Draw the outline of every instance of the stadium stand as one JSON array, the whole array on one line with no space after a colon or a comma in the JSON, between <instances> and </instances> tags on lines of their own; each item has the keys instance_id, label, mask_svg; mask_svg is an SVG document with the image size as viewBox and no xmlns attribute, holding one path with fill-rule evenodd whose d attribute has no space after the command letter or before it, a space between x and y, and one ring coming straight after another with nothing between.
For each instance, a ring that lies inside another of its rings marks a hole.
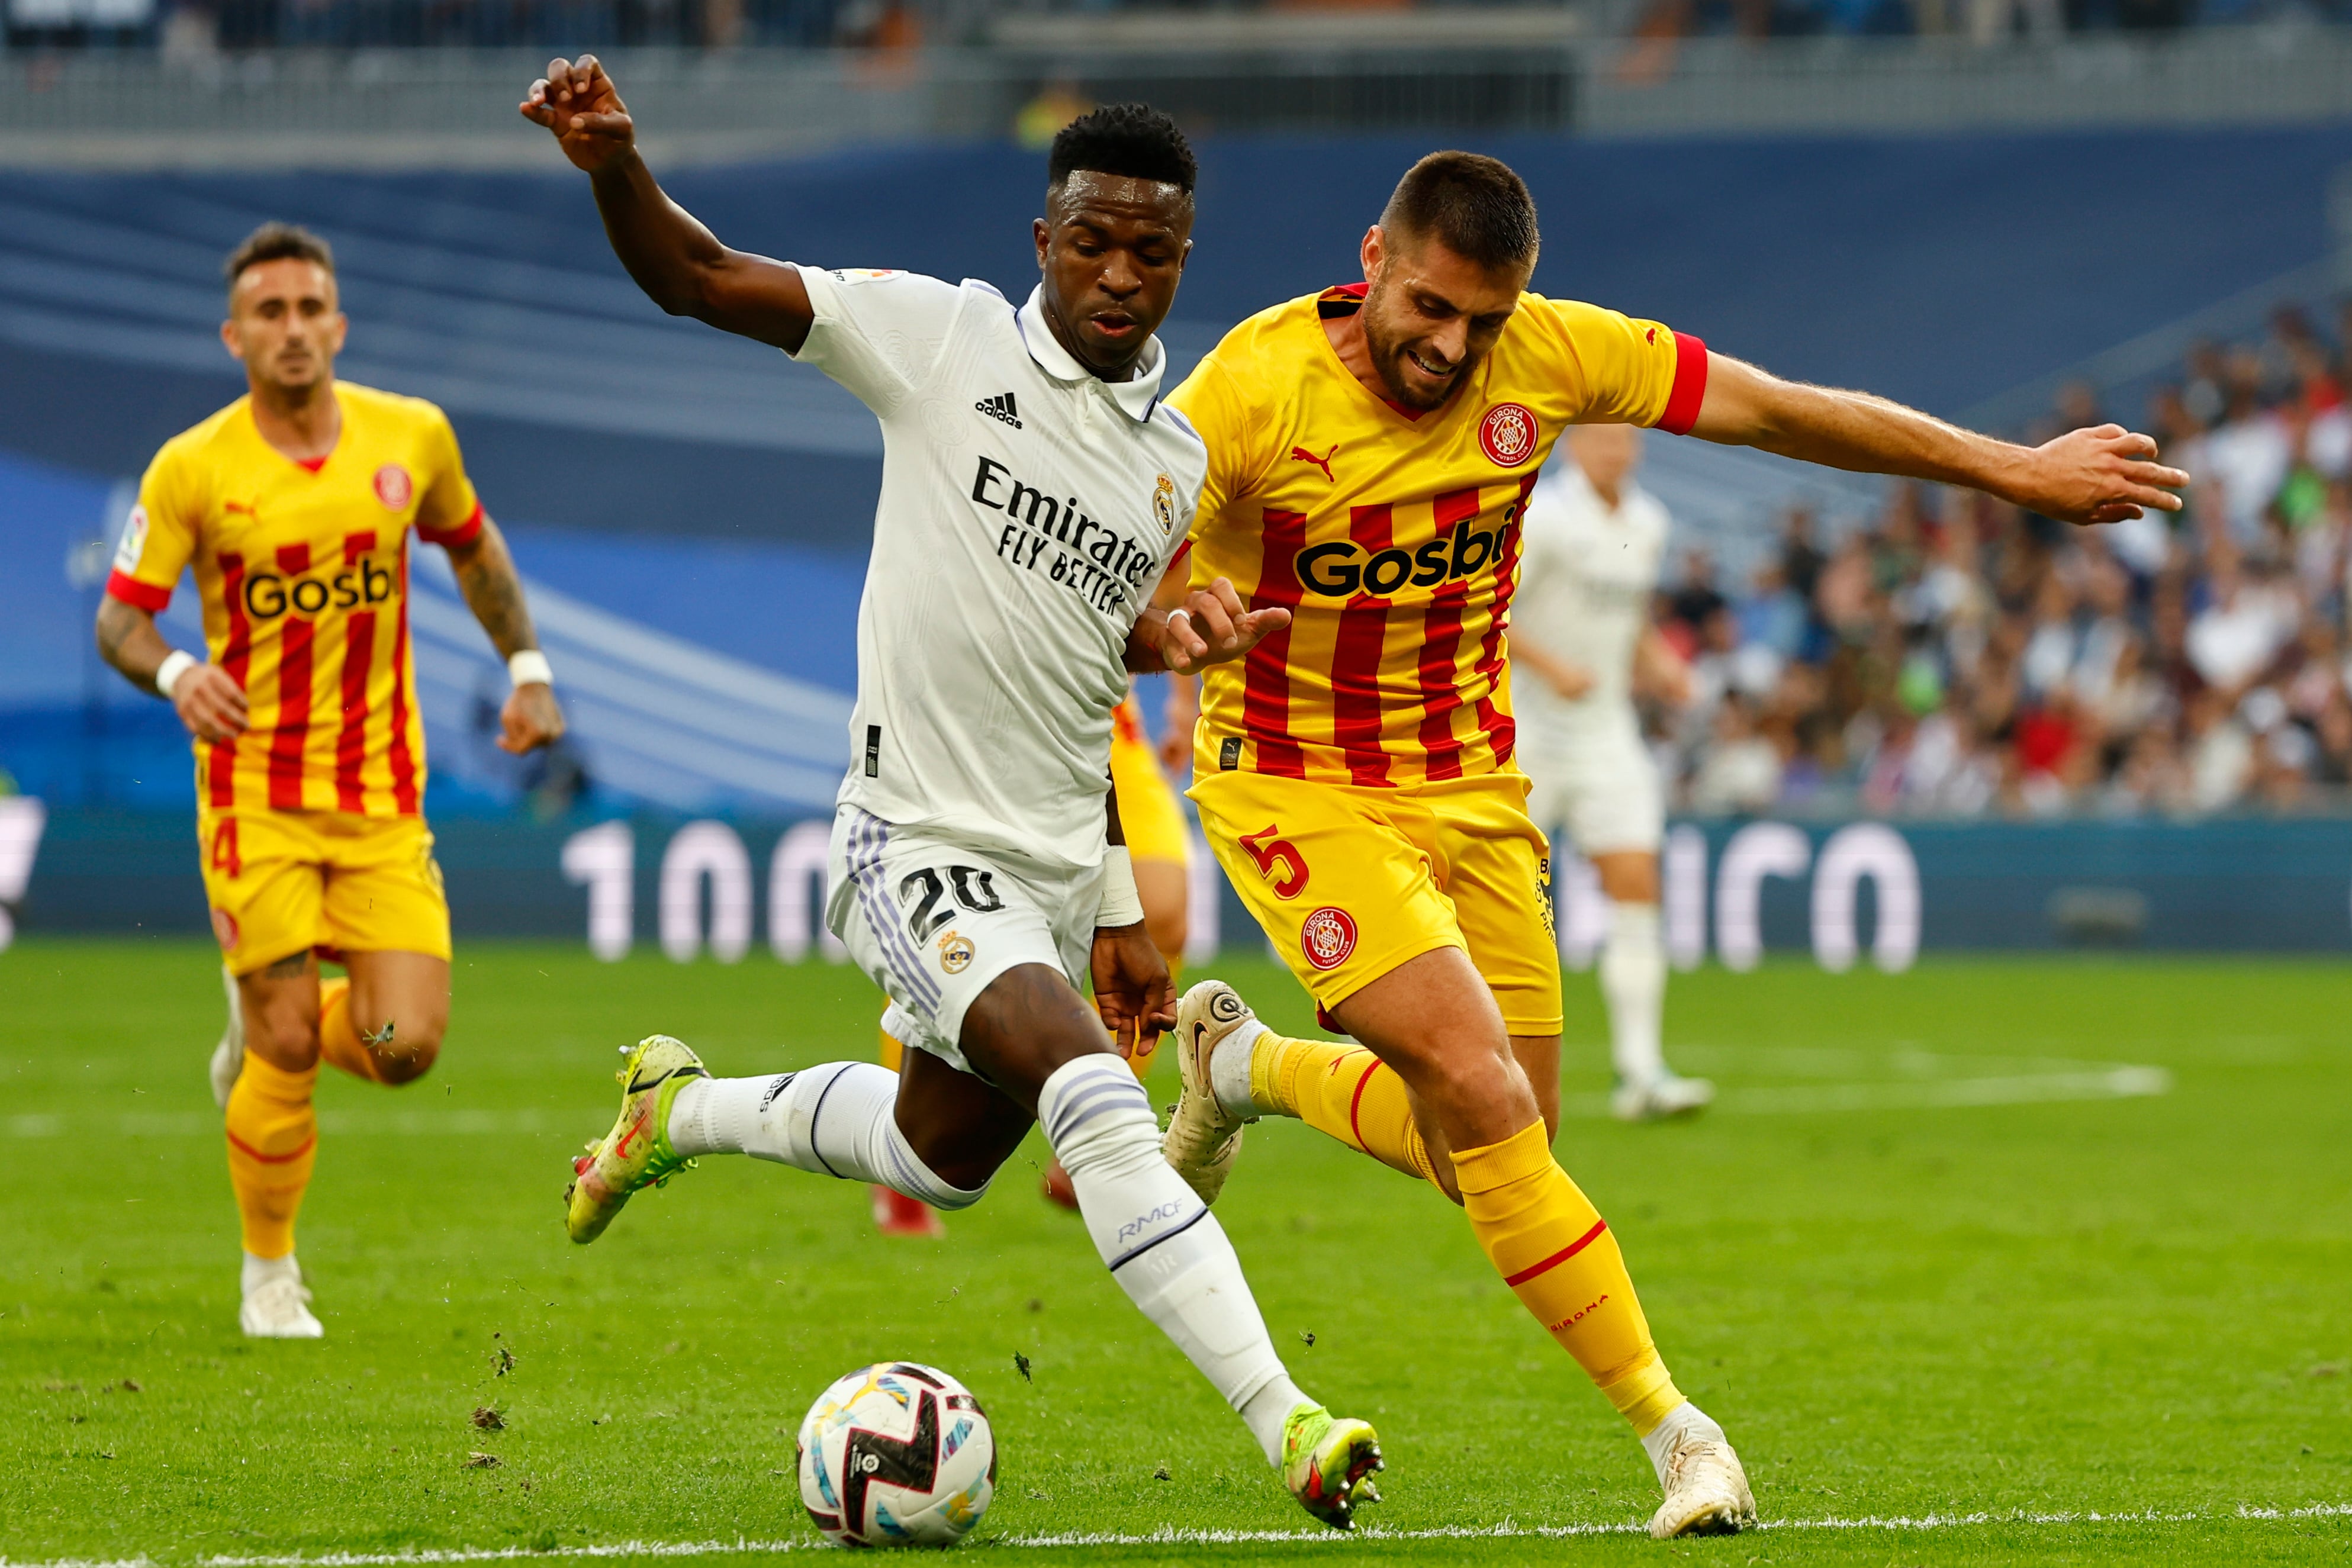
<instances>
[{"instance_id":1,"label":"stadium stand","mask_svg":"<svg viewBox=\"0 0 2352 1568\"><path fill-rule=\"evenodd\" d=\"M837 717L879 450L869 420L824 380L651 308L616 270L576 180L522 173L0 174L0 486L16 559L52 564L0 580L0 729L6 765L51 800L181 799L187 769L166 713L104 679L86 652L89 551L104 550L125 480L162 440L236 392L215 343L219 255L265 215L310 223L336 244L355 327L345 374L440 400L455 415L474 472L549 603L627 620L707 692L756 678L772 712L807 731L773 749L704 732L684 746L618 695L581 714L578 765L611 801L765 810L804 801L842 746ZM2327 182L2352 155L2352 131L2322 128L1980 137L1645 141L1480 138L1527 172L1547 215L1540 287L1656 316L1791 375L1876 388L1937 410L2020 430L2046 404L2053 379L2084 371L2125 417L2192 330L2246 339L2281 298L2328 291ZM1869 785L1873 800L1951 810L1958 796L1885 782L1904 729L1878 673L1808 706L1759 684L1757 643L1830 685L1832 643L1873 673L1904 643L1905 561L1932 556L1948 501L1884 501L1881 489L1752 455L1657 439L1649 476L1738 605L1738 704L1780 747L1771 800L1828 808ZM1026 288L1026 234L992 220L1034 201L1037 157L1004 142L884 149L770 164L680 169L671 187L735 244L837 265L890 263ZM1313 138L1205 138L1200 246L1169 338L1181 367L1248 310L1352 274L1354 239L1423 135L1353 140L1344 159ZM1817 599L1796 607L1812 641L1786 648L1787 599L1751 591L1791 502L1816 517L1822 551L1874 551L1873 619L1834 637ZM534 786L472 737L479 655L460 626L436 650L429 718L443 782L488 810ZM1988 807L2053 800L2011 747L1976 758ZM1689 802L1704 803L1712 710L1679 733ZM551 371L548 349L593 326L594 375ZM2160 217L2141 185L2079 177L2123 160L2159 172ZM2053 554L2076 599L2092 592L2096 571ZM1987 550L2007 537L1990 517L1976 524ZM2152 607L2160 569L2135 591Z\"/></svg>"}]
</instances>

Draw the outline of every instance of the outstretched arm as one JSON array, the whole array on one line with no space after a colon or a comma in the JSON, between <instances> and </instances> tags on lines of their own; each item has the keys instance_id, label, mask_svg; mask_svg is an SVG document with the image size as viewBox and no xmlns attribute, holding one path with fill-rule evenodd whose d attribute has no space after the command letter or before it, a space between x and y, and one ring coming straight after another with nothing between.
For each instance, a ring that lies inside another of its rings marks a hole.
<instances>
[{"instance_id":1,"label":"outstretched arm","mask_svg":"<svg viewBox=\"0 0 2352 1568\"><path fill-rule=\"evenodd\" d=\"M2155 440L2112 424L2074 431L2037 447L2025 447L1967 431L1873 394L1789 382L1736 359L1710 351L1704 400L1690 434L1719 444L1745 445L1832 467L1975 487L2061 521L2077 524L2109 523L2142 515L2144 507L2178 511L2189 475L2158 464Z\"/></svg>"},{"instance_id":2,"label":"outstretched arm","mask_svg":"<svg viewBox=\"0 0 2352 1568\"><path fill-rule=\"evenodd\" d=\"M523 590L510 553L496 523L484 517L479 531L467 544L446 547L451 566L467 604L504 662L517 653L539 648ZM548 683L528 679L515 686L501 712L500 747L517 755L550 744L562 736L567 725Z\"/></svg>"},{"instance_id":3,"label":"outstretched arm","mask_svg":"<svg viewBox=\"0 0 2352 1568\"><path fill-rule=\"evenodd\" d=\"M770 258L730 249L661 190L634 147L634 122L600 62L591 55L573 62L557 57L519 106L524 117L551 131L568 159L588 174L609 240L620 260L643 290L667 313L695 317L715 327L797 353L811 329L814 310L797 270Z\"/></svg>"}]
</instances>

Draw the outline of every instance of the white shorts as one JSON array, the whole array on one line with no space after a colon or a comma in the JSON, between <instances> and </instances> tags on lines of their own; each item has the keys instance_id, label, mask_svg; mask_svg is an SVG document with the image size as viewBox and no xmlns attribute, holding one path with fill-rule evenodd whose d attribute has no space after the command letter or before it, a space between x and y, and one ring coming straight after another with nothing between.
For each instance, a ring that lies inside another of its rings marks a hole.
<instances>
[{"instance_id":1,"label":"white shorts","mask_svg":"<svg viewBox=\"0 0 2352 1568\"><path fill-rule=\"evenodd\" d=\"M1557 846L1564 831L1568 842L1584 856L1620 852L1657 852L1663 841L1664 822L1663 792L1656 768L1633 724L1535 734L1521 728L1516 759L1531 782L1528 814Z\"/></svg>"},{"instance_id":2,"label":"white shorts","mask_svg":"<svg viewBox=\"0 0 2352 1568\"><path fill-rule=\"evenodd\" d=\"M1083 992L1089 967L1102 877L1100 868L1058 877L964 845L894 827L854 806L838 808L830 847L826 921L858 967L887 992L892 1003L882 1027L901 1043L925 1051L966 1072L975 1072L959 1045L965 1012L990 983L1011 967L1034 963L1053 967Z\"/></svg>"}]
</instances>

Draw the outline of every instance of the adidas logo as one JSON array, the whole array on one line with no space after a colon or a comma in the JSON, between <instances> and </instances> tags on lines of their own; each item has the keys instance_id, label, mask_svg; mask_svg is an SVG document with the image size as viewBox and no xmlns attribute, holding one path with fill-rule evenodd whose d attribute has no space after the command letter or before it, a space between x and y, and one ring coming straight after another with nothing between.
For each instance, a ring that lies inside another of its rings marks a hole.
<instances>
[{"instance_id":1,"label":"adidas logo","mask_svg":"<svg viewBox=\"0 0 2352 1568\"><path fill-rule=\"evenodd\" d=\"M990 417L996 419L1016 430L1023 428L1023 423L1017 414L1014 394L1009 392L982 399L974 404L975 410Z\"/></svg>"}]
</instances>

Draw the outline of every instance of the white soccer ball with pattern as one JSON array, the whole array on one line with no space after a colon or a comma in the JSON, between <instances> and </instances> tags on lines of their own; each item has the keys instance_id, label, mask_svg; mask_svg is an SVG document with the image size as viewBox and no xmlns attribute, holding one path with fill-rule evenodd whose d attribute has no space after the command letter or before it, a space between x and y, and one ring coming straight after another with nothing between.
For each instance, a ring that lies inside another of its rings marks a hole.
<instances>
[{"instance_id":1,"label":"white soccer ball with pattern","mask_svg":"<svg viewBox=\"0 0 2352 1568\"><path fill-rule=\"evenodd\" d=\"M798 1430L797 1460L802 1500L817 1529L838 1544L867 1547L953 1545L977 1524L994 1498L996 1455L992 1429L977 1398L948 1374L917 1364L898 1362L864 1367L835 1381L816 1399Z\"/></svg>"}]
</instances>

